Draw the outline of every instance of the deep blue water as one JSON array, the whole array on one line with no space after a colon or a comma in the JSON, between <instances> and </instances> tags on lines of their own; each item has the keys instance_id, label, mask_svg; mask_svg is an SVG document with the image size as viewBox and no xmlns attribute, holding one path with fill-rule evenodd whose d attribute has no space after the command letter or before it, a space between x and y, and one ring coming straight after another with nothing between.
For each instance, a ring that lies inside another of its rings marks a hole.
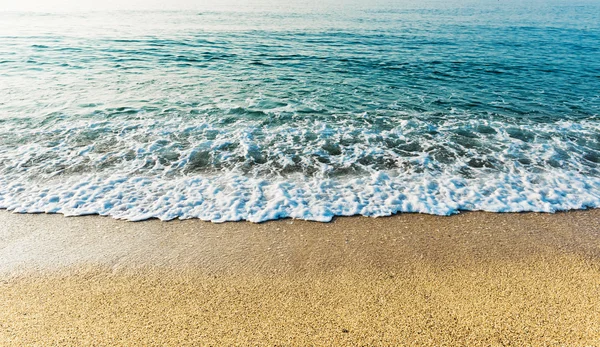
<instances>
[{"instance_id":1,"label":"deep blue water","mask_svg":"<svg viewBox=\"0 0 600 347\"><path fill-rule=\"evenodd\" d=\"M515 2L424 2L388 1L368 5L359 3L286 5L269 3L179 11L131 11L47 13L0 12L0 207L20 212L58 212L70 215L96 213L134 220L156 217L163 219L196 217L211 221L246 220L258 221L287 217L328 221L333 215L387 215L399 212L450 214L461 210L514 211L552 211L600 206L600 2L538 2L526 5Z\"/></svg>"}]
</instances>

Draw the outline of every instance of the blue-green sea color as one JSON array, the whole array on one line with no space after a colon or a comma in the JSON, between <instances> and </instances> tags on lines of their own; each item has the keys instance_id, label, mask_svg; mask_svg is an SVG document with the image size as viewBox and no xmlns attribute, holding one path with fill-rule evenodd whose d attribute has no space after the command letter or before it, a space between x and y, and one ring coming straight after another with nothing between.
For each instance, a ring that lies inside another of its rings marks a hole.
<instances>
[{"instance_id":1,"label":"blue-green sea color","mask_svg":"<svg viewBox=\"0 0 600 347\"><path fill-rule=\"evenodd\" d=\"M257 222L287 217L324 221L343 215L383 216L407 211L443 215L469 210L501 212L566 210L600 207L600 2L549 1L545 2L486 1L424 2L391 0L382 2L312 3L289 5L268 3L178 11L0 12L0 207L11 211L61 213L68 215L101 214L129 220L195 218L217 222L240 220Z\"/></svg>"}]
</instances>

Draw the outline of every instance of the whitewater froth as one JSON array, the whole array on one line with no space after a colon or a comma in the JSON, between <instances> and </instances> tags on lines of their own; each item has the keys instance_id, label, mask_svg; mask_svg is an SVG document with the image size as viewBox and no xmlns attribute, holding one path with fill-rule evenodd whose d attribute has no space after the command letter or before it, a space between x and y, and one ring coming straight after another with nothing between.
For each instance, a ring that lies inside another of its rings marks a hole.
<instances>
[{"instance_id":1,"label":"whitewater froth","mask_svg":"<svg viewBox=\"0 0 600 347\"><path fill-rule=\"evenodd\" d=\"M335 216L363 215L377 217L402 212L414 212L447 215L463 210L481 210L495 212L519 212L523 211L554 212L560 210L600 207L600 178L589 179L574 173L554 174L550 177L499 175L493 179L485 178L470 181L450 176L413 175L396 177L380 172L369 177L344 180L300 180L296 182L288 180L268 181L230 174L216 178L181 178L170 181L135 177L87 177L41 187L25 187L21 184L3 182L1 206L15 212L34 212L61 213L68 215L101 214L134 221L155 218L163 220L194 218L216 222L243 220L258 222L287 217L319 221L329 221Z\"/></svg>"},{"instance_id":2,"label":"whitewater froth","mask_svg":"<svg viewBox=\"0 0 600 347\"><path fill-rule=\"evenodd\" d=\"M346 124L334 127L318 122L306 122L298 126L282 125L272 128L246 123L237 127L233 124L221 127L204 123L191 127L174 118L161 122L111 122L74 124L56 140L52 135L58 132L52 124L35 128L36 134L21 128L22 137L16 136L12 140L22 144L0 152L4 165L0 193L0 207L19 212L46 212L76 215L96 213L130 220L188 218L197 218L218 222L238 220L261 221L286 217L326 221L337 215L383 216L401 212L416 212L446 215L465 210L481 210L499 212L537 211L544 212L595 207L600 203L600 178L593 158L598 154L598 125L595 121L513 124L470 117L445 117L437 123L406 116L387 121L387 130L372 131L356 124L356 116ZM67 150L85 134L91 130L100 132L103 140L81 145L75 155ZM53 146L40 145L40 135L50 136L42 142ZM23 158L8 167L9 158Z\"/></svg>"}]
</instances>

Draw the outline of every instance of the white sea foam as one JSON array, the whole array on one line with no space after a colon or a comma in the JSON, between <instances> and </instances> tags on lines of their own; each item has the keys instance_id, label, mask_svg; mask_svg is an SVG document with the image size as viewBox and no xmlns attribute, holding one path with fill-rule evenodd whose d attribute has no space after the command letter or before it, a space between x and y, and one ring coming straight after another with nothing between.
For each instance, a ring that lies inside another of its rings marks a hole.
<instances>
[{"instance_id":1,"label":"white sea foam","mask_svg":"<svg viewBox=\"0 0 600 347\"><path fill-rule=\"evenodd\" d=\"M109 122L72 122L67 129L62 122L31 128L11 125L15 143L0 150L4 173L0 178L0 207L17 212L43 212L69 215L100 214L128 220L194 218L216 222L243 220L257 222L287 217L328 222L334 216L383 216L401 212L415 212L446 215L465 210L480 210L498 212L536 211L543 212L600 207L600 182L592 156L597 153L599 125L595 121L509 124L481 119L450 118L434 123L416 118L398 119L385 130L373 131L356 124L358 117L353 117L344 125L333 126L317 121L305 121L300 128L285 124L271 129L255 124L216 126L214 122L185 125L180 120Z\"/></svg>"},{"instance_id":2,"label":"white sea foam","mask_svg":"<svg viewBox=\"0 0 600 347\"><path fill-rule=\"evenodd\" d=\"M40 185L32 185L0 179L0 207L19 213L32 212L62 213L68 216L90 214L97 214L135 221L153 218L164 220L194 218L216 222L244 220L256 222L287 217L319 221L330 221L333 216L363 215L368 216L385 216L400 212L414 212L447 215L464 210L480 210L496 212L538 211L543 212L600 207L600 179L585 177L574 172L556 173L541 176L501 174L469 180L448 174L432 175L427 174L397 175L379 172L368 177L340 180L331 179L269 180L256 179L230 174L209 178L181 178L170 180L142 177L113 176L109 177L85 176L71 178L63 182Z\"/></svg>"}]
</instances>

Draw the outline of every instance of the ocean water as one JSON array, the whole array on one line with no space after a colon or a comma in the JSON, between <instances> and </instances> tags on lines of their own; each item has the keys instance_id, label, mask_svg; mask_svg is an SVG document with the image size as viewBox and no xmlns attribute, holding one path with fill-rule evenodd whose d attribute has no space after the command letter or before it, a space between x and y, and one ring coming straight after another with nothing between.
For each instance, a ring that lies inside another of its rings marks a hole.
<instances>
[{"instance_id":1,"label":"ocean water","mask_svg":"<svg viewBox=\"0 0 600 347\"><path fill-rule=\"evenodd\" d=\"M471 210L502 212L567 210L600 207L600 2L549 1L526 3L506 1L389 1L310 2L289 4L281 1L150 11L0 12L0 208L18 212L45 212L69 215L100 214L129 220L195 218L216 222L246 220L257 222L288 217L326 222L339 215L383 216L406 211L445 215Z\"/></svg>"}]
</instances>

